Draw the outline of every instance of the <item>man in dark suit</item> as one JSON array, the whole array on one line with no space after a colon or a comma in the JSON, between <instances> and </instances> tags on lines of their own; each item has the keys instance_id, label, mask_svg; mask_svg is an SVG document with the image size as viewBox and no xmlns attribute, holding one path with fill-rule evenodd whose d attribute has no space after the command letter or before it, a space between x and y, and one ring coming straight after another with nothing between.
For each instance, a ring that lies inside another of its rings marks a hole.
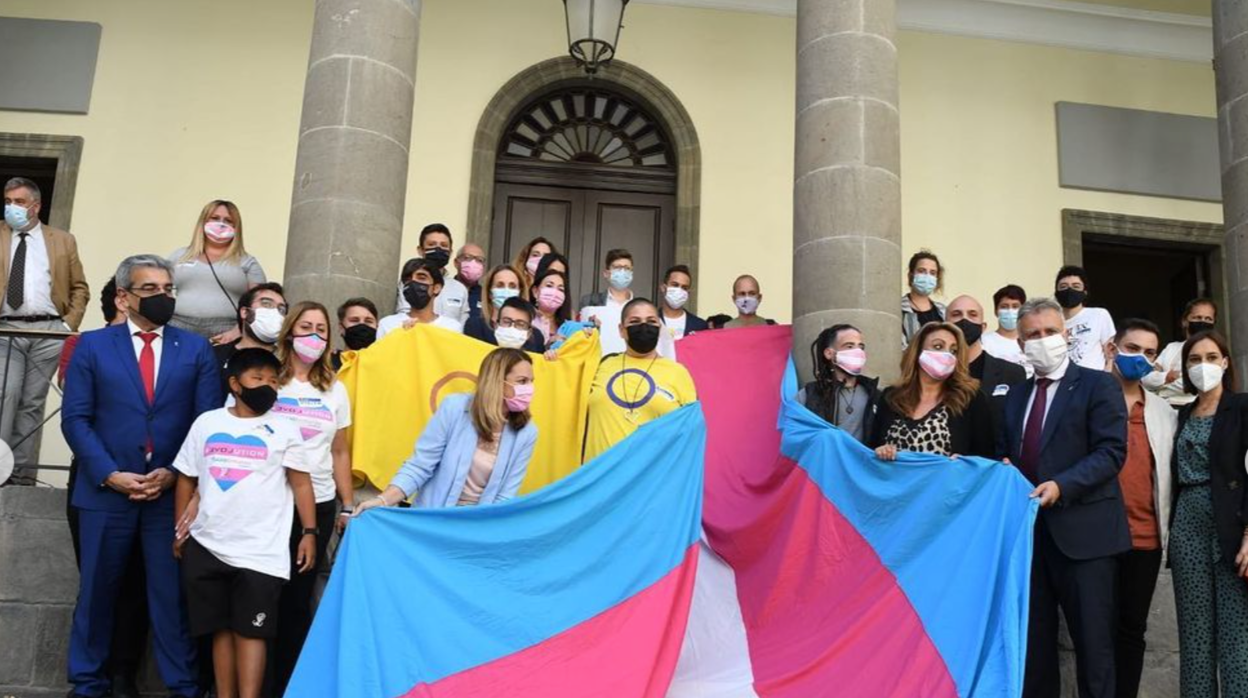
<instances>
[{"instance_id":1,"label":"man in dark suit","mask_svg":"<svg viewBox=\"0 0 1248 698\"><path fill-rule=\"evenodd\" d=\"M155 638L155 656L161 677L173 696L194 696L197 692L193 645L185 625L178 568L172 552L174 529L172 496L166 493L177 479L169 467L194 420L202 413L222 405L218 370L210 347L202 337L164 325L171 319L175 304L171 265L162 257L141 254L124 260L116 273L118 306L128 321L82 335L70 362L63 404L62 430L79 466L71 501L78 508L81 531L80 589L74 614L69 654L69 677L75 696L96 697L109 694L111 684L105 672L118 594L139 591L118 589L129 557L141 545L146 577L146 596Z\"/></svg>"},{"instance_id":2,"label":"man in dark suit","mask_svg":"<svg viewBox=\"0 0 1248 698\"><path fill-rule=\"evenodd\" d=\"M1121 390L1110 374L1080 367L1068 358L1068 336L1061 307L1049 298L1029 300L1020 311L1020 342L1037 375L1007 396L1003 450L1024 475L1037 485L1031 496L1038 499L1042 509L1036 523L1024 698L1057 698L1061 689L1058 655L1058 608L1064 613L1076 651L1078 685L1080 698L1112 698L1115 694L1115 665L1117 556L1132 547L1118 476L1126 457L1127 414Z\"/></svg>"},{"instance_id":3,"label":"man in dark suit","mask_svg":"<svg viewBox=\"0 0 1248 698\"><path fill-rule=\"evenodd\" d=\"M685 310L685 306L689 299L692 285L691 272L687 265L679 264L668 269L664 276L660 289L662 296L660 303L661 307L661 319L675 340L708 328L707 321Z\"/></svg>"},{"instance_id":4,"label":"man in dark suit","mask_svg":"<svg viewBox=\"0 0 1248 698\"><path fill-rule=\"evenodd\" d=\"M993 357L984 350L981 338L987 326L982 306L973 297L963 295L954 299L946 308L946 320L959 327L965 337L968 353L969 371L973 377L980 381L980 390L990 401L997 440L1001 438L1001 431L1004 427L1005 408L1011 389L1024 383L1027 378L1025 369L1016 364Z\"/></svg>"}]
</instances>

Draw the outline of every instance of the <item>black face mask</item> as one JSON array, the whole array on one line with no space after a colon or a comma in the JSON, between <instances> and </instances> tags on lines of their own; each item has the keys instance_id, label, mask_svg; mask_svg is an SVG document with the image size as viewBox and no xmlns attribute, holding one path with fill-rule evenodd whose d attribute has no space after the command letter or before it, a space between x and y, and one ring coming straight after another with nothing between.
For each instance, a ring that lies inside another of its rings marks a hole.
<instances>
[{"instance_id":1,"label":"black face mask","mask_svg":"<svg viewBox=\"0 0 1248 698\"><path fill-rule=\"evenodd\" d=\"M450 252L442 248L432 248L424 252L423 258L434 264L440 269L445 268L450 260Z\"/></svg>"},{"instance_id":2,"label":"black face mask","mask_svg":"<svg viewBox=\"0 0 1248 698\"><path fill-rule=\"evenodd\" d=\"M1055 298L1060 305L1065 309L1072 309L1083 304L1087 297L1087 292L1074 289L1062 289L1055 292Z\"/></svg>"},{"instance_id":3,"label":"black face mask","mask_svg":"<svg viewBox=\"0 0 1248 698\"><path fill-rule=\"evenodd\" d=\"M1215 329L1215 324L1201 321L1190 321L1188 324L1188 337L1193 336L1201 332L1212 331Z\"/></svg>"},{"instance_id":4,"label":"black face mask","mask_svg":"<svg viewBox=\"0 0 1248 698\"><path fill-rule=\"evenodd\" d=\"M372 345L376 340L377 329L365 324L358 324L346 329L344 336L344 340L347 347L353 350L362 350Z\"/></svg>"},{"instance_id":5,"label":"black face mask","mask_svg":"<svg viewBox=\"0 0 1248 698\"><path fill-rule=\"evenodd\" d=\"M266 414L277 401L278 393L272 386L262 385L252 388L243 387L238 395L238 399L256 414Z\"/></svg>"},{"instance_id":6,"label":"black face mask","mask_svg":"<svg viewBox=\"0 0 1248 698\"><path fill-rule=\"evenodd\" d=\"M642 323L628 326L626 330L628 347L638 354L647 354L653 351L657 345L660 334L660 326Z\"/></svg>"},{"instance_id":7,"label":"black face mask","mask_svg":"<svg viewBox=\"0 0 1248 698\"><path fill-rule=\"evenodd\" d=\"M139 315L158 326L165 326L172 318L175 312L176 298L162 293L140 298L137 310Z\"/></svg>"},{"instance_id":8,"label":"black face mask","mask_svg":"<svg viewBox=\"0 0 1248 698\"><path fill-rule=\"evenodd\" d=\"M428 306L432 299L429 284L413 281L405 285L403 292L403 296L412 309L421 310Z\"/></svg>"},{"instance_id":9,"label":"black face mask","mask_svg":"<svg viewBox=\"0 0 1248 698\"><path fill-rule=\"evenodd\" d=\"M954 324L961 330L968 346L974 344L979 341L982 335L983 328L981 324L972 321L968 319L963 319Z\"/></svg>"}]
</instances>

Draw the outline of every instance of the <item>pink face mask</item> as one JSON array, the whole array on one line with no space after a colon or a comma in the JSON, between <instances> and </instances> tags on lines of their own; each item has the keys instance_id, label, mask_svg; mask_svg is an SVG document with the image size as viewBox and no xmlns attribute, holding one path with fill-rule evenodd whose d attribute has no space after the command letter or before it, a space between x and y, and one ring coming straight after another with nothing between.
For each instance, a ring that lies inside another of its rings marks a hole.
<instances>
[{"instance_id":1,"label":"pink face mask","mask_svg":"<svg viewBox=\"0 0 1248 698\"><path fill-rule=\"evenodd\" d=\"M538 299L538 306L543 312L552 313L561 308L565 300L565 293L557 288L549 287L545 287L539 290Z\"/></svg>"},{"instance_id":2,"label":"pink face mask","mask_svg":"<svg viewBox=\"0 0 1248 698\"><path fill-rule=\"evenodd\" d=\"M216 221L209 221L204 224L204 231L205 235L210 241L220 244L228 244L234 239L236 232L234 227L227 223Z\"/></svg>"},{"instance_id":3,"label":"pink face mask","mask_svg":"<svg viewBox=\"0 0 1248 698\"><path fill-rule=\"evenodd\" d=\"M475 283L482 277L484 270L484 266L481 262L474 260L467 260L460 264L460 276L465 280L471 283Z\"/></svg>"},{"instance_id":4,"label":"pink face mask","mask_svg":"<svg viewBox=\"0 0 1248 698\"><path fill-rule=\"evenodd\" d=\"M867 358L865 350L856 348L835 352L834 359L837 366L847 373L855 376L860 375L865 366Z\"/></svg>"},{"instance_id":5,"label":"pink face mask","mask_svg":"<svg viewBox=\"0 0 1248 698\"><path fill-rule=\"evenodd\" d=\"M510 412L522 412L528 409L530 405L535 391L534 384L510 384L513 389L513 397L508 397L504 398L505 405Z\"/></svg>"},{"instance_id":6,"label":"pink face mask","mask_svg":"<svg viewBox=\"0 0 1248 698\"><path fill-rule=\"evenodd\" d=\"M537 271L541 258L541 256L530 256L526 262L526 268L530 275L535 275Z\"/></svg>"},{"instance_id":7,"label":"pink face mask","mask_svg":"<svg viewBox=\"0 0 1248 698\"><path fill-rule=\"evenodd\" d=\"M316 334L311 335L297 336L293 338L293 347L295 352L300 359L306 363L310 364L316 362L323 354L327 346L327 341Z\"/></svg>"},{"instance_id":8,"label":"pink face mask","mask_svg":"<svg viewBox=\"0 0 1248 698\"><path fill-rule=\"evenodd\" d=\"M920 356L919 362L922 369L932 378L939 381L947 379L955 370L957 363L957 357L951 352L924 350Z\"/></svg>"}]
</instances>

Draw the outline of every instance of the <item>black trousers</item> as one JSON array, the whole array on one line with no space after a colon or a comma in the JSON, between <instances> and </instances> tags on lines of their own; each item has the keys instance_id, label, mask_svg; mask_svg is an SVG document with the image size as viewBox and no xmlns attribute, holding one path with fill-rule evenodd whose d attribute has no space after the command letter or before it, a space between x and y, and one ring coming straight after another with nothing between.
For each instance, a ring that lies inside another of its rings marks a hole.
<instances>
[{"instance_id":1,"label":"black trousers","mask_svg":"<svg viewBox=\"0 0 1248 698\"><path fill-rule=\"evenodd\" d=\"M119 594L116 609L116 619L110 649L109 675L137 679L139 666L146 652L148 631L150 626L146 594L145 569L141 546L135 546L127 565L120 587L131 592ZM78 474L76 460L71 459L66 498L66 516L70 531L76 562L80 567L81 559L79 511L71 503L74 486Z\"/></svg>"},{"instance_id":2,"label":"black trousers","mask_svg":"<svg viewBox=\"0 0 1248 698\"><path fill-rule=\"evenodd\" d=\"M316 567L305 573L298 573L296 562L297 547L302 537L302 526L296 511L290 540L291 562L291 578L283 588L278 615L278 636L270 646L270 658L266 670L266 683L269 687L264 694L276 698L285 694L286 687L294 670L313 619L313 594L318 576L318 570L325 564L328 545L333 532L337 510L336 499L316 504Z\"/></svg>"},{"instance_id":3,"label":"black trousers","mask_svg":"<svg viewBox=\"0 0 1248 698\"><path fill-rule=\"evenodd\" d=\"M1120 698L1136 698L1139 689L1146 647L1145 637L1148 617L1162 559L1162 550L1133 550L1119 556L1118 587L1118 614L1116 652L1116 695Z\"/></svg>"},{"instance_id":4,"label":"black trousers","mask_svg":"<svg viewBox=\"0 0 1248 698\"><path fill-rule=\"evenodd\" d=\"M1086 560L1074 560L1064 555L1055 544L1042 516L1036 523L1029 620L1027 659L1023 698L1059 698L1061 685L1058 650L1059 607L1064 615L1075 648L1077 663L1077 680L1080 698L1114 698L1116 677L1114 654L1117 619L1117 584L1118 558L1113 556Z\"/></svg>"}]
</instances>

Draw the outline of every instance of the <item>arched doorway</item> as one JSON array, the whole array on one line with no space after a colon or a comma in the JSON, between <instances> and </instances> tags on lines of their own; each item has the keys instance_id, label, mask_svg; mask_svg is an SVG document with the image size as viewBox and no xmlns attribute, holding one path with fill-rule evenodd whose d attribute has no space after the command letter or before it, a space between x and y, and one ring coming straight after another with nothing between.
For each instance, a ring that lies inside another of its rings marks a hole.
<instances>
[{"instance_id":1,"label":"arched doorway","mask_svg":"<svg viewBox=\"0 0 1248 698\"><path fill-rule=\"evenodd\" d=\"M468 221L470 239L486 248L492 264L511 260L519 248L538 235L553 239L572 264L571 297L603 289L600 271L606 250L617 247L629 248L635 259L634 290L640 295L653 295L663 270L675 263L687 264L696 272L700 152L690 118L669 90L643 71L617 61L589 80L570 58L549 59L522 72L500 90L483 116L476 139Z\"/></svg>"}]
</instances>

